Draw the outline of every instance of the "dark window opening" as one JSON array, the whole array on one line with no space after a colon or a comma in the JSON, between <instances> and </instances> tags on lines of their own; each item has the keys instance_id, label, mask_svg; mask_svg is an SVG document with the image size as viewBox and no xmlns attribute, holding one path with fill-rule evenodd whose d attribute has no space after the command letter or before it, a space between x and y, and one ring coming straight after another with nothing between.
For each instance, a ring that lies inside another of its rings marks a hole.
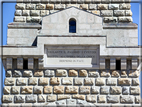
<instances>
[{"instance_id":1,"label":"dark window opening","mask_svg":"<svg viewBox=\"0 0 142 107\"><path fill-rule=\"evenodd\" d=\"M28 69L28 61L29 60L25 59L23 61L23 69Z\"/></svg>"},{"instance_id":2,"label":"dark window opening","mask_svg":"<svg viewBox=\"0 0 142 107\"><path fill-rule=\"evenodd\" d=\"M70 19L69 24L69 33L76 33L76 20L74 19Z\"/></svg>"},{"instance_id":3,"label":"dark window opening","mask_svg":"<svg viewBox=\"0 0 142 107\"><path fill-rule=\"evenodd\" d=\"M121 70L121 61L120 60L116 60L116 70Z\"/></svg>"}]
</instances>

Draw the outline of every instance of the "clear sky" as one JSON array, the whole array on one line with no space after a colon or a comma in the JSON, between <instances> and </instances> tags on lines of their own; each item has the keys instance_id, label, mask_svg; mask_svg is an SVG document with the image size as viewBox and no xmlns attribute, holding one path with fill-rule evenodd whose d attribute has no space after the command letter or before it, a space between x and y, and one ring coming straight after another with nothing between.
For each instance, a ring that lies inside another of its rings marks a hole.
<instances>
[{"instance_id":1,"label":"clear sky","mask_svg":"<svg viewBox=\"0 0 142 107\"><path fill-rule=\"evenodd\" d=\"M17 3L3 3L3 16L2 14L3 20L3 45L6 45L7 39L7 27L8 23L9 23L13 22L15 10L15 4ZM132 18L133 16L133 22L139 24L139 3L131 3L131 9L133 14ZM3 73L4 75L3 76L3 80L5 77L5 73Z\"/></svg>"}]
</instances>

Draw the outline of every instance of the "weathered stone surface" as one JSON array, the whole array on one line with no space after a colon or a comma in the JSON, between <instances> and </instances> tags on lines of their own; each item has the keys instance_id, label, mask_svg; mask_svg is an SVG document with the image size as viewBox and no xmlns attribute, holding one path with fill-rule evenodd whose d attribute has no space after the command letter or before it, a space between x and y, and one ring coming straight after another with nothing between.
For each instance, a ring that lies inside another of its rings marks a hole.
<instances>
[{"instance_id":1,"label":"weathered stone surface","mask_svg":"<svg viewBox=\"0 0 142 107\"><path fill-rule=\"evenodd\" d=\"M13 77L21 77L22 75L21 71L19 70L14 70L13 75Z\"/></svg>"},{"instance_id":2,"label":"weathered stone surface","mask_svg":"<svg viewBox=\"0 0 142 107\"><path fill-rule=\"evenodd\" d=\"M38 102L45 102L46 100L46 95L38 95Z\"/></svg>"},{"instance_id":3,"label":"weathered stone surface","mask_svg":"<svg viewBox=\"0 0 142 107\"><path fill-rule=\"evenodd\" d=\"M139 77L139 71L135 70L136 71L130 70L129 73L129 77L134 77L135 78Z\"/></svg>"},{"instance_id":4,"label":"weathered stone surface","mask_svg":"<svg viewBox=\"0 0 142 107\"><path fill-rule=\"evenodd\" d=\"M86 84L90 85L93 85L94 83L94 78L85 78L84 80L84 84L88 85Z\"/></svg>"},{"instance_id":5,"label":"weathered stone surface","mask_svg":"<svg viewBox=\"0 0 142 107\"><path fill-rule=\"evenodd\" d=\"M104 17L103 20L105 23L113 22L117 22L117 17Z\"/></svg>"},{"instance_id":6,"label":"weathered stone surface","mask_svg":"<svg viewBox=\"0 0 142 107\"><path fill-rule=\"evenodd\" d=\"M38 77L42 77L43 75L43 70L37 70L34 72L34 76Z\"/></svg>"},{"instance_id":7,"label":"weathered stone surface","mask_svg":"<svg viewBox=\"0 0 142 107\"><path fill-rule=\"evenodd\" d=\"M16 10L15 12L15 16L21 16L22 14L22 10Z\"/></svg>"},{"instance_id":8,"label":"weathered stone surface","mask_svg":"<svg viewBox=\"0 0 142 107\"><path fill-rule=\"evenodd\" d=\"M101 14L99 15L108 17L113 16L113 10L101 10Z\"/></svg>"},{"instance_id":9,"label":"weathered stone surface","mask_svg":"<svg viewBox=\"0 0 142 107\"><path fill-rule=\"evenodd\" d=\"M29 10L34 10L36 6L36 4L26 4L26 9Z\"/></svg>"},{"instance_id":10,"label":"weathered stone surface","mask_svg":"<svg viewBox=\"0 0 142 107\"><path fill-rule=\"evenodd\" d=\"M18 86L12 86L11 89L11 93L14 94L19 94L20 92L20 87Z\"/></svg>"},{"instance_id":11,"label":"weathered stone surface","mask_svg":"<svg viewBox=\"0 0 142 107\"><path fill-rule=\"evenodd\" d=\"M32 94L33 91L33 87L31 86L25 86L21 87L21 93L24 94Z\"/></svg>"},{"instance_id":12,"label":"weathered stone surface","mask_svg":"<svg viewBox=\"0 0 142 107\"><path fill-rule=\"evenodd\" d=\"M93 94L99 94L100 90L100 87L98 86L92 86L91 91Z\"/></svg>"},{"instance_id":13,"label":"weathered stone surface","mask_svg":"<svg viewBox=\"0 0 142 107\"><path fill-rule=\"evenodd\" d=\"M79 99L84 100L85 99L85 95L78 94L76 95L72 95L72 98L75 99Z\"/></svg>"},{"instance_id":14,"label":"weathered stone surface","mask_svg":"<svg viewBox=\"0 0 142 107\"><path fill-rule=\"evenodd\" d=\"M132 20L133 22L132 17L120 17L118 18L119 22L132 22Z\"/></svg>"},{"instance_id":15,"label":"weathered stone surface","mask_svg":"<svg viewBox=\"0 0 142 107\"><path fill-rule=\"evenodd\" d=\"M79 4L66 4L66 8L73 7L71 6L79 8Z\"/></svg>"},{"instance_id":16,"label":"weathered stone surface","mask_svg":"<svg viewBox=\"0 0 142 107\"><path fill-rule=\"evenodd\" d=\"M134 97L132 96L128 96L124 95L126 96L120 96L120 102L123 103L133 103L134 101Z\"/></svg>"},{"instance_id":17,"label":"weathered stone surface","mask_svg":"<svg viewBox=\"0 0 142 107\"><path fill-rule=\"evenodd\" d=\"M16 82L17 85L22 85L22 86L27 84L27 78L18 78Z\"/></svg>"},{"instance_id":18,"label":"weathered stone surface","mask_svg":"<svg viewBox=\"0 0 142 107\"><path fill-rule=\"evenodd\" d=\"M49 14L49 10L41 10L41 16L44 16Z\"/></svg>"},{"instance_id":19,"label":"weathered stone surface","mask_svg":"<svg viewBox=\"0 0 142 107\"><path fill-rule=\"evenodd\" d=\"M50 80L50 84L57 85L61 84L60 83L60 78L54 77L53 76Z\"/></svg>"},{"instance_id":20,"label":"weathered stone surface","mask_svg":"<svg viewBox=\"0 0 142 107\"><path fill-rule=\"evenodd\" d=\"M89 4L89 9L92 10L96 10L97 9L97 5L95 4Z\"/></svg>"},{"instance_id":21,"label":"weathered stone surface","mask_svg":"<svg viewBox=\"0 0 142 107\"><path fill-rule=\"evenodd\" d=\"M123 89L119 86L111 86L110 91L111 94L121 94L122 90Z\"/></svg>"},{"instance_id":22,"label":"weathered stone surface","mask_svg":"<svg viewBox=\"0 0 142 107\"><path fill-rule=\"evenodd\" d=\"M98 98L98 103L105 103L106 101L106 96L104 95L99 95Z\"/></svg>"},{"instance_id":23,"label":"weathered stone surface","mask_svg":"<svg viewBox=\"0 0 142 107\"><path fill-rule=\"evenodd\" d=\"M87 95L86 100L89 102L96 102L97 97L96 99L96 97L98 96L94 95Z\"/></svg>"},{"instance_id":24,"label":"weathered stone surface","mask_svg":"<svg viewBox=\"0 0 142 107\"><path fill-rule=\"evenodd\" d=\"M56 76L67 76L67 70L61 69L57 69L56 72Z\"/></svg>"},{"instance_id":25,"label":"weathered stone surface","mask_svg":"<svg viewBox=\"0 0 142 107\"><path fill-rule=\"evenodd\" d=\"M26 22L26 17L24 16L15 16L14 18L14 22Z\"/></svg>"},{"instance_id":26,"label":"weathered stone surface","mask_svg":"<svg viewBox=\"0 0 142 107\"><path fill-rule=\"evenodd\" d=\"M19 9L24 10L25 8L25 4L21 3L17 3L15 7L17 9Z\"/></svg>"},{"instance_id":27,"label":"weathered stone surface","mask_svg":"<svg viewBox=\"0 0 142 107\"><path fill-rule=\"evenodd\" d=\"M21 107L33 107L33 104L31 103L23 103L22 102Z\"/></svg>"},{"instance_id":28,"label":"weathered stone surface","mask_svg":"<svg viewBox=\"0 0 142 107\"><path fill-rule=\"evenodd\" d=\"M46 5L44 4L43 4L40 3L36 5L36 9L38 10L42 10L46 9Z\"/></svg>"},{"instance_id":29,"label":"weathered stone surface","mask_svg":"<svg viewBox=\"0 0 142 107\"><path fill-rule=\"evenodd\" d=\"M80 9L84 10L88 10L88 5L86 4L80 4Z\"/></svg>"},{"instance_id":30,"label":"weathered stone surface","mask_svg":"<svg viewBox=\"0 0 142 107\"><path fill-rule=\"evenodd\" d=\"M45 94L50 93L52 93L52 86L44 86L44 92Z\"/></svg>"},{"instance_id":31,"label":"weathered stone surface","mask_svg":"<svg viewBox=\"0 0 142 107\"><path fill-rule=\"evenodd\" d=\"M101 94L108 94L109 92L109 88L111 87L105 86L101 86Z\"/></svg>"},{"instance_id":32,"label":"weathered stone surface","mask_svg":"<svg viewBox=\"0 0 142 107\"><path fill-rule=\"evenodd\" d=\"M2 102L5 103L11 103L13 99L13 96L11 95L3 95Z\"/></svg>"},{"instance_id":33,"label":"weathered stone surface","mask_svg":"<svg viewBox=\"0 0 142 107\"><path fill-rule=\"evenodd\" d=\"M70 106L76 106L76 99L67 99L67 105Z\"/></svg>"},{"instance_id":34,"label":"weathered stone surface","mask_svg":"<svg viewBox=\"0 0 142 107\"><path fill-rule=\"evenodd\" d=\"M58 100L66 99L70 99L70 95L58 95Z\"/></svg>"},{"instance_id":35,"label":"weathered stone surface","mask_svg":"<svg viewBox=\"0 0 142 107\"><path fill-rule=\"evenodd\" d=\"M25 100L25 96L21 95L23 96L20 95L16 95L18 96L14 96L14 102L17 103L24 103Z\"/></svg>"},{"instance_id":36,"label":"weathered stone surface","mask_svg":"<svg viewBox=\"0 0 142 107\"><path fill-rule=\"evenodd\" d=\"M55 75L54 70L46 70L45 72L45 76L54 76Z\"/></svg>"},{"instance_id":37,"label":"weathered stone surface","mask_svg":"<svg viewBox=\"0 0 142 107\"><path fill-rule=\"evenodd\" d=\"M114 70L113 72L112 70L112 77L119 77L120 76L119 71Z\"/></svg>"},{"instance_id":38,"label":"weathered stone surface","mask_svg":"<svg viewBox=\"0 0 142 107\"><path fill-rule=\"evenodd\" d=\"M104 85L105 83L105 78L97 78L96 81L96 85Z\"/></svg>"},{"instance_id":39,"label":"weathered stone surface","mask_svg":"<svg viewBox=\"0 0 142 107\"><path fill-rule=\"evenodd\" d=\"M54 10L54 4L46 4L46 9L52 10L53 8Z\"/></svg>"},{"instance_id":40,"label":"weathered stone surface","mask_svg":"<svg viewBox=\"0 0 142 107\"><path fill-rule=\"evenodd\" d=\"M19 103L17 104L11 103L7 105L9 106L7 107L21 107L21 104Z\"/></svg>"},{"instance_id":41,"label":"weathered stone surface","mask_svg":"<svg viewBox=\"0 0 142 107\"><path fill-rule=\"evenodd\" d=\"M126 16L132 16L132 11L130 10L126 10L125 13Z\"/></svg>"},{"instance_id":42,"label":"weathered stone surface","mask_svg":"<svg viewBox=\"0 0 142 107\"><path fill-rule=\"evenodd\" d=\"M107 102L110 103L119 103L119 96L115 95L108 95L107 98Z\"/></svg>"},{"instance_id":43,"label":"weathered stone surface","mask_svg":"<svg viewBox=\"0 0 142 107\"><path fill-rule=\"evenodd\" d=\"M11 70L7 70L6 73L6 77L11 77L12 75L12 71Z\"/></svg>"},{"instance_id":44,"label":"weathered stone surface","mask_svg":"<svg viewBox=\"0 0 142 107\"><path fill-rule=\"evenodd\" d=\"M35 103L36 102L37 96L35 95L27 95L25 99L27 103Z\"/></svg>"},{"instance_id":45,"label":"weathered stone surface","mask_svg":"<svg viewBox=\"0 0 142 107\"><path fill-rule=\"evenodd\" d=\"M65 4L55 4L55 5L54 9L61 10L65 8Z\"/></svg>"},{"instance_id":46,"label":"weathered stone surface","mask_svg":"<svg viewBox=\"0 0 142 107\"><path fill-rule=\"evenodd\" d=\"M109 78L108 80L107 78L107 83L105 84L110 85L116 85L117 83L117 78Z\"/></svg>"},{"instance_id":47,"label":"weathered stone surface","mask_svg":"<svg viewBox=\"0 0 142 107\"><path fill-rule=\"evenodd\" d=\"M91 11L93 14L100 15L100 11L98 10L93 10Z\"/></svg>"},{"instance_id":48,"label":"weathered stone surface","mask_svg":"<svg viewBox=\"0 0 142 107\"><path fill-rule=\"evenodd\" d=\"M107 10L108 8L108 4L98 4L97 7L98 10Z\"/></svg>"},{"instance_id":49,"label":"weathered stone surface","mask_svg":"<svg viewBox=\"0 0 142 107\"><path fill-rule=\"evenodd\" d=\"M80 70L79 72L79 76L87 76L87 70Z\"/></svg>"},{"instance_id":50,"label":"weathered stone surface","mask_svg":"<svg viewBox=\"0 0 142 107\"><path fill-rule=\"evenodd\" d=\"M41 86L35 86L34 89L34 94L41 94L43 90L43 87Z\"/></svg>"},{"instance_id":51,"label":"weathered stone surface","mask_svg":"<svg viewBox=\"0 0 142 107\"><path fill-rule=\"evenodd\" d=\"M47 85L48 84L48 80L50 79L47 78L39 78L39 85Z\"/></svg>"},{"instance_id":52,"label":"weathered stone surface","mask_svg":"<svg viewBox=\"0 0 142 107\"><path fill-rule=\"evenodd\" d=\"M30 13L31 16L39 16L40 14L40 10L31 10Z\"/></svg>"},{"instance_id":53,"label":"weathered stone surface","mask_svg":"<svg viewBox=\"0 0 142 107\"><path fill-rule=\"evenodd\" d=\"M69 76L78 76L78 71L76 70L69 70Z\"/></svg>"},{"instance_id":54,"label":"weathered stone surface","mask_svg":"<svg viewBox=\"0 0 142 107\"><path fill-rule=\"evenodd\" d=\"M129 9L128 10L131 8L131 4L122 3L124 4L120 4L119 8L122 10L127 9L125 10Z\"/></svg>"},{"instance_id":55,"label":"weathered stone surface","mask_svg":"<svg viewBox=\"0 0 142 107\"><path fill-rule=\"evenodd\" d=\"M65 107L66 105L66 100L61 100L56 102L57 106L61 107Z\"/></svg>"},{"instance_id":56,"label":"weathered stone surface","mask_svg":"<svg viewBox=\"0 0 142 107\"><path fill-rule=\"evenodd\" d=\"M123 10L114 10L114 16L124 16L125 15L125 11Z\"/></svg>"},{"instance_id":57,"label":"weathered stone surface","mask_svg":"<svg viewBox=\"0 0 142 107\"><path fill-rule=\"evenodd\" d=\"M78 98L77 102L78 106L85 106L83 107L90 106L88 107L93 106L95 105L91 103L86 102L88 101L80 100Z\"/></svg>"},{"instance_id":58,"label":"weathered stone surface","mask_svg":"<svg viewBox=\"0 0 142 107\"><path fill-rule=\"evenodd\" d=\"M67 78L63 78L62 80L62 84L67 85L72 85L73 83L73 78L65 77Z\"/></svg>"},{"instance_id":59,"label":"weathered stone surface","mask_svg":"<svg viewBox=\"0 0 142 107\"><path fill-rule=\"evenodd\" d=\"M109 4L109 9L112 10L117 10L119 8L119 4Z\"/></svg>"},{"instance_id":60,"label":"weathered stone surface","mask_svg":"<svg viewBox=\"0 0 142 107\"><path fill-rule=\"evenodd\" d=\"M65 93L78 93L78 86L66 86L65 89Z\"/></svg>"},{"instance_id":61,"label":"weathered stone surface","mask_svg":"<svg viewBox=\"0 0 142 107\"><path fill-rule=\"evenodd\" d=\"M135 96L135 101L136 103L140 103L141 100L140 96Z\"/></svg>"},{"instance_id":62,"label":"weathered stone surface","mask_svg":"<svg viewBox=\"0 0 142 107\"><path fill-rule=\"evenodd\" d=\"M56 101L56 95L48 95L48 97L47 101L51 102Z\"/></svg>"},{"instance_id":63,"label":"weathered stone surface","mask_svg":"<svg viewBox=\"0 0 142 107\"><path fill-rule=\"evenodd\" d=\"M77 85L82 85L83 83L83 78L75 78L74 80L74 84Z\"/></svg>"},{"instance_id":64,"label":"weathered stone surface","mask_svg":"<svg viewBox=\"0 0 142 107\"><path fill-rule=\"evenodd\" d=\"M5 78L4 84L7 85L14 85L15 81L15 78Z\"/></svg>"},{"instance_id":65,"label":"weathered stone surface","mask_svg":"<svg viewBox=\"0 0 142 107\"><path fill-rule=\"evenodd\" d=\"M80 93L83 94L89 94L90 92L90 86L81 86L80 89Z\"/></svg>"},{"instance_id":66,"label":"weathered stone surface","mask_svg":"<svg viewBox=\"0 0 142 107\"><path fill-rule=\"evenodd\" d=\"M139 96L140 92L140 88L138 87L131 87L130 90L131 94L138 94Z\"/></svg>"},{"instance_id":67,"label":"weathered stone surface","mask_svg":"<svg viewBox=\"0 0 142 107\"><path fill-rule=\"evenodd\" d=\"M110 72L108 71L101 71L101 76L104 77L109 77L110 76Z\"/></svg>"},{"instance_id":68,"label":"weathered stone surface","mask_svg":"<svg viewBox=\"0 0 142 107\"><path fill-rule=\"evenodd\" d=\"M63 94L64 92L64 86L54 86L54 93L59 94Z\"/></svg>"},{"instance_id":69,"label":"weathered stone surface","mask_svg":"<svg viewBox=\"0 0 142 107\"><path fill-rule=\"evenodd\" d=\"M128 93L129 95L129 87L123 87L122 89L122 93L127 95Z\"/></svg>"},{"instance_id":70,"label":"weathered stone surface","mask_svg":"<svg viewBox=\"0 0 142 107\"><path fill-rule=\"evenodd\" d=\"M121 71L121 77L127 77L127 71Z\"/></svg>"},{"instance_id":71,"label":"weathered stone surface","mask_svg":"<svg viewBox=\"0 0 142 107\"><path fill-rule=\"evenodd\" d=\"M91 77L99 77L99 72L97 71L89 71L88 76Z\"/></svg>"},{"instance_id":72,"label":"weathered stone surface","mask_svg":"<svg viewBox=\"0 0 142 107\"><path fill-rule=\"evenodd\" d=\"M30 10L23 10L22 15L25 16L29 16L30 14Z\"/></svg>"},{"instance_id":73,"label":"weathered stone surface","mask_svg":"<svg viewBox=\"0 0 142 107\"><path fill-rule=\"evenodd\" d=\"M33 75L32 71L30 70L24 70L23 75L23 76L28 77L32 77Z\"/></svg>"},{"instance_id":74,"label":"weathered stone surface","mask_svg":"<svg viewBox=\"0 0 142 107\"><path fill-rule=\"evenodd\" d=\"M131 79L129 78L119 78L118 81L119 85L131 85Z\"/></svg>"},{"instance_id":75,"label":"weathered stone surface","mask_svg":"<svg viewBox=\"0 0 142 107\"><path fill-rule=\"evenodd\" d=\"M4 94L10 94L11 90L11 86L4 86L4 89L3 90Z\"/></svg>"},{"instance_id":76,"label":"weathered stone surface","mask_svg":"<svg viewBox=\"0 0 142 107\"><path fill-rule=\"evenodd\" d=\"M29 85L37 85L38 82L38 78L32 77L30 77L29 80Z\"/></svg>"},{"instance_id":77,"label":"weathered stone surface","mask_svg":"<svg viewBox=\"0 0 142 107\"><path fill-rule=\"evenodd\" d=\"M138 78L133 78L132 81L133 85L139 85L140 83Z\"/></svg>"}]
</instances>

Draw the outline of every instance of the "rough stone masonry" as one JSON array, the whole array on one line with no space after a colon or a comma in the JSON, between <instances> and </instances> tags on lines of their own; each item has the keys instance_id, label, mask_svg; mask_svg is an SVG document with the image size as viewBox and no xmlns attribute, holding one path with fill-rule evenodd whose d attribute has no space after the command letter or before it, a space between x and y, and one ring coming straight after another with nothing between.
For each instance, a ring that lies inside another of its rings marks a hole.
<instances>
[{"instance_id":1,"label":"rough stone masonry","mask_svg":"<svg viewBox=\"0 0 142 107\"><path fill-rule=\"evenodd\" d=\"M140 107L140 86L139 77L141 69L140 54L140 48L138 45L138 25L134 23L133 24L130 0L17 0L14 22L8 24L7 45L1 47L3 50L3 55L2 59L6 74L4 84L2 100L2 107L14 107L12 106L21 107L37 107L41 106L45 107L58 106L70 106L115 107ZM69 32L75 27L76 33ZM75 24L71 24L72 20Z\"/></svg>"}]
</instances>

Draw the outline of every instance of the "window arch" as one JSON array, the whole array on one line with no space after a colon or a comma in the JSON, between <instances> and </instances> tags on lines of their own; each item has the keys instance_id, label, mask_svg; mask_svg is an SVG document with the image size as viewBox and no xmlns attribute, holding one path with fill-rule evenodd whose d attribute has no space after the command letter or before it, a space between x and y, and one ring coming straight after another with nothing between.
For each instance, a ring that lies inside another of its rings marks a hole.
<instances>
[{"instance_id":1,"label":"window arch","mask_svg":"<svg viewBox=\"0 0 142 107\"><path fill-rule=\"evenodd\" d=\"M76 20L72 18L69 20L69 33L76 33Z\"/></svg>"}]
</instances>

